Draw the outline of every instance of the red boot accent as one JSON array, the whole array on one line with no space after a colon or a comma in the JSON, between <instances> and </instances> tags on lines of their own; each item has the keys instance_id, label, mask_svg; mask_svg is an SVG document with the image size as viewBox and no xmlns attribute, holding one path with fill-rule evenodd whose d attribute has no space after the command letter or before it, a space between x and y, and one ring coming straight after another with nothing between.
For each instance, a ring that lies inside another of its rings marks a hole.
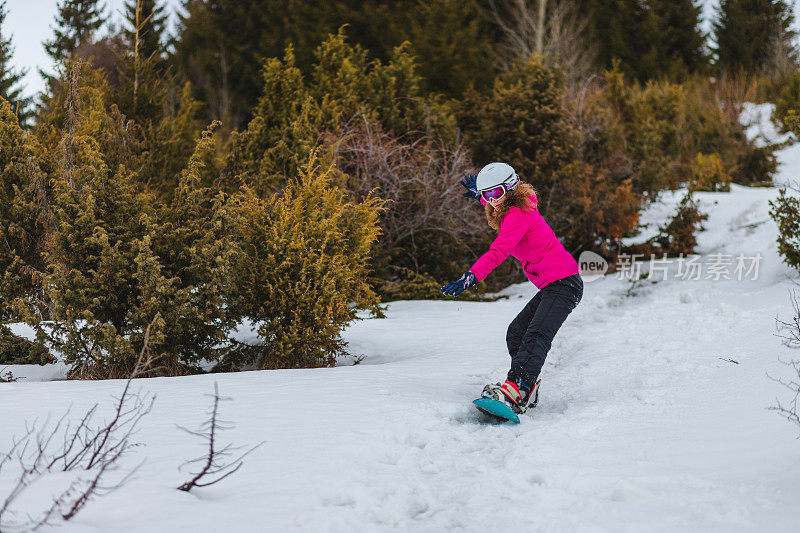
<instances>
[{"instance_id":1,"label":"red boot accent","mask_svg":"<svg viewBox=\"0 0 800 533\"><path fill-rule=\"evenodd\" d=\"M500 387L500 391L512 402L516 405L522 405L523 398L516 383L506 380L504 384Z\"/></svg>"}]
</instances>

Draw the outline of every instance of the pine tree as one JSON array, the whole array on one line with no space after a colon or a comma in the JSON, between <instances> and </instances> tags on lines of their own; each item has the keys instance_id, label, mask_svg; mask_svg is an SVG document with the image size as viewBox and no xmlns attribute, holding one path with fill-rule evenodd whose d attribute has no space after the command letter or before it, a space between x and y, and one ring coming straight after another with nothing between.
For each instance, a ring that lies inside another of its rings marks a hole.
<instances>
[{"instance_id":1,"label":"pine tree","mask_svg":"<svg viewBox=\"0 0 800 533\"><path fill-rule=\"evenodd\" d=\"M591 42L595 43L597 48L597 63L602 68L611 68L617 61L624 73L629 76L638 78L638 63L642 48L642 40L646 5L638 0L607 0L600 2L593 0L577 0L579 11L588 15L591 19L590 25L592 36Z\"/></svg>"},{"instance_id":2,"label":"pine tree","mask_svg":"<svg viewBox=\"0 0 800 533\"><path fill-rule=\"evenodd\" d=\"M714 28L716 44L714 51L717 55L716 66L720 72L773 73L785 71L797 62L797 51L793 43L796 32L790 28L793 21L792 5L782 0L721 0Z\"/></svg>"},{"instance_id":3,"label":"pine tree","mask_svg":"<svg viewBox=\"0 0 800 533\"><path fill-rule=\"evenodd\" d=\"M191 85L187 82L181 90L179 96L171 97L167 100L178 99L173 105L168 105L157 124L146 124L141 129L146 151L143 155L143 164L141 175L146 185L163 199L169 199L176 189L181 173L194 149L199 135L203 129L200 117L201 104L191 96ZM204 186L210 186L218 174L214 161L209 161L201 181Z\"/></svg>"},{"instance_id":4,"label":"pine tree","mask_svg":"<svg viewBox=\"0 0 800 533\"><path fill-rule=\"evenodd\" d=\"M132 153L138 151L130 124L106 98L110 92L103 77L78 59L68 61L63 120L54 116L47 129L58 132L57 145L47 136L44 140L54 153L52 184L53 225L47 239L45 273L48 298L52 301L52 328L38 328L43 336L73 365L71 377L90 378L127 377L149 333L147 371L153 374L172 374L190 372L199 359L213 360L227 325L222 289L228 251L225 221L220 217L222 197L203 185L215 144L210 131L203 135L180 178L170 202L157 202L152 192L140 186L136 170L142 165Z\"/></svg>"},{"instance_id":5,"label":"pine tree","mask_svg":"<svg viewBox=\"0 0 800 533\"><path fill-rule=\"evenodd\" d=\"M264 58L280 56L283 49L291 40L287 33L291 27L288 21L302 7L302 3L286 11L284 2L277 0L248 1L232 0L220 0L213 2L189 0L184 3L185 13L179 16L178 31L179 37L173 59L177 70L185 80L191 81L199 97L207 106L208 119L222 120L223 127L230 131L242 125L247 117L250 108L257 102L261 87L260 70Z\"/></svg>"},{"instance_id":6,"label":"pine tree","mask_svg":"<svg viewBox=\"0 0 800 533\"><path fill-rule=\"evenodd\" d=\"M109 90L95 78L89 78L89 67L73 60L67 66L70 77L64 107L67 116L60 136L57 168L52 179L53 187L54 228L49 236L46 254L49 292L53 302L54 327L47 334L50 343L64 354L67 362L74 364L73 375L84 377L122 377L131 369L137 349L126 337L144 328L132 315L140 296L136 282L137 262L145 264L152 254L146 239L153 230L153 201L136 188L131 171L122 163L124 156L120 153L130 136L121 123L107 114L104 96ZM156 334L153 346L160 344ZM150 316L148 322L158 317Z\"/></svg>"},{"instance_id":7,"label":"pine tree","mask_svg":"<svg viewBox=\"0 0 800 533\"><path fill-rule=\"evenodd\" d=\"M490 84L495 70L493 45L498 38L480 4L470 0L338 0L326 2L315 0L292 0L290 10L282 0L217 0L213 2L186 0L184 14L180 16L174 60L177 72L185 79L191 81L199 99L206 103L209 118L223 120L223 127L230 130L243 125L258 101L262 83L260 73L265 58L281 58L287 46L293 46L296 67L305 75L310 73L316 61L315 51L318 45L345 25L349 41L362 47L374 58L384 62L389 61L395 48L408 41L423 78L422 90L458 95L473 84L483 89Z\"/></svg>"},{"instance_id":8,"label":"pine tree","mask_svg":"<svg viewBox=\"0 0 800 533\"><path fill-rule=\"evenodd\" d=\"M486 96L473 91L468 92L459 109L458 118L466 143L472 150L476 163L483 164L496 160L509 161L523 178L539 190L548 190L553 184L556 172L574 157L577 139L571 126L567 123L562 101L564 93L563 83L556 70L545 67L536 56L527 61L519 63L510 71L497 78L491 92Z\"/></svg>"},{"instance_id":9,"label":"pine tree","mask_svg":"<svg viewBox=\"0 0 800 533\"><path fill-rule=\"evenodd\" d=\"M233 231L224 212L225 196L212 186L210 175L214 173L215 140L212 133L220 127L217 121L202 133L178 178L169 202L162 203L159 212L158 232L152 236L152 246L155 256L150 262L155 276L168 282L170 290L166 292L161 291L158 284L148 283L146 276L138 276L143 292L137 312L143 319L158 314L169 324L161 344L161 352L167 359L186 365L196 364L202 359L213 361L219 356L221 343L226 339L225 333L234 325L225 305L224 298L230 263L234 250L230 236Z\"/></svg>"},{"instance_id":10,"label":"pine tree","mask_svg":"<svg viewBox=\"0 0 800 533\"><path fill-rule=\"evenodd\" d=\"M56 62L61 63L80 45L92 41L96 31L103 25L104 13L104 8L99 5L99 0L63 0L58 7L59 11L56 20L55 34L53 39L45 43L45 48L49 56Z\"/></svg>"},{"instance_id":11,"label":"pine tree","mask_svg":"<svg viewBox=\"0 0 800 533\"><path fill-rule=\"evenodd\" d=\"M162 57L157 53L146 54L146 50L142 48L142 41L137 41L135 28L131 39L126 35L122 42L121 50L116 54L112 72L116 79L114 101L128 118L133 119L140 127L149 127L158 123L164 113L164 104L169 88L169 80L165 73L165 64ZM139 32L146 30L140 18Z\"/></svg>"},{"instance_id":12,"label":"pine tree","mask_svg":"<svg viewBox=\"0 0 800 533\"><path fill-rule=\"evenodd\" d=\"M487 32L486 23L474 2L467 0L420 0L410 12L412 16L405 38L410 41L424 81L424 89L449 95L459 95L472 85L482 90L489 86L493 78L496 55L494 43L486 37Z\"/></svg>"},{"instance_id":13,"label":"pine tree","mask_svg":"<svg viewBox=\"0 0 800 533\"><path fill-rule=\"evenodd\" d=\"M118 82L115 101L126 116L134 120L142 128L154 128L163 115L164 102L168 88L164 74L165 64L162 54L161 44L166 22L165 8L155 0L131 0L125 4L125 27L121 33L121 39L124 50L117 56L116 71Z\"/></svg>"},{"instance_id":14,"label":"pine tree","mask_svg":"<svg viewBox=\"0 0 800 533\"><path fill-rule=\"evenodd\" d=\"M690 0L607 0L600 2L589 0L578 0L579 9L591 17L591 27L598 50L597 63L601 68L610 69L618 62L620 69L626 76L643 82L653 78L679 79L689 74L703 70L708 61L704 48L704 38L699 29L701 7Z\"/></svg>"},{"instance_id":15,"label":"pine tree","mask_svg":"<svg viewBox=\"0 0 800 533\"><path fill-rule=\"evenodd\" d=\"M124 5L126 27L124 31L126 42L130 50L134 50L141 60L145 60L155 57L160 57L163 51L163 40L168 17L165 12L166 4L161 4L156 0L128 0Z\"/></svg>"},{"instance_id":16,"label":"pine tree","mask_svg":"<svg viewBox=\"0 0 800 533\"><path fill-rule=\"evenodd\" d=\"M14 70L12 66L12 59L14 51L11 41L11 37L7 34L5 27L5 19L7 15L6 6L6 1L0 2L0 98L3 98L10 102L12 108L19 118L21 123L25 123L29 116L28 107L30 103L30 98L23 97L23 89L19 85L24 77L26 72L24 69L19 71Z\"/></svg>"},{"instance_id":17,"label":"pine tree","mask_svg":"<svg viewBox=\"0 0 800 533\"><path fill-rule=\"evenodd\" d=\"M704 48L705 39L699 29L702 8L692 0L648 0L644 23L644 27L647 46L641 46L645 52L640 57L637 76L640 80L664 78L674 80L684 78L689 74L701 71L707 66L708 60Z\"/></svg>"},{"instance_id":18,"label":"pine tree","mask_svg":"<svg viewBox=\"0 0 800 533\"><path fill-rule=\"evenodd\" d=\"M124 27L114 34L81 46L78 55L85 60L90 60L96 72L88 72L83 75L93 77L99 75L105 79L98 85L105 88L104 100L114 103L126 120L131 122L131 138L130 155L137 160L135 179L167 201L174 190L181 170L192 153L196 140L205 125L199 120L200 104L175 79L167 69L168 65L162 52L161 43L166 19L163 2L150 0L133 0L125 4L126 9ZM38 124L55 124L57 129L63 127L64 121L65 80L67 76L63 68L58 68L61 80L55 77L49 79L49 92L39 109Z\"/></svg>"}]
</instances>

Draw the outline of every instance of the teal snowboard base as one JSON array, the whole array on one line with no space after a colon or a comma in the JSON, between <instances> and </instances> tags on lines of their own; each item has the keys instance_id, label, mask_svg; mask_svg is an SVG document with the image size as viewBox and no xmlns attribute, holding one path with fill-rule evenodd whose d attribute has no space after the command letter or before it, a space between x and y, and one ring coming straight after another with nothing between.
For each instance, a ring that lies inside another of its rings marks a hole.
<instances>
[{"instance_id":1,"label":"teal snowboard base","mask_svg":"<svg viewBox=\"0 0 800 533\"><path fill-rule=\"evenodd\" d=\"M507 421L518 424L520 420L517 414L506 404L500 401L488 398L479 398L473 401L473 402L478 409L487 414L503 421Z\"/></svg>"}]
</instances>

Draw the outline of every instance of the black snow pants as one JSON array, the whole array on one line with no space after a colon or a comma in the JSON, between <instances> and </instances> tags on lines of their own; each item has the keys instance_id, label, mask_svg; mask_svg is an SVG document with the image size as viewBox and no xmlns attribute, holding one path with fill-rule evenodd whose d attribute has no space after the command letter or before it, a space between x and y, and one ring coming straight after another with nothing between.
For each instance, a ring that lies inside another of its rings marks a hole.
<instances>
[{"instance_id":1,"label":"black snow pants","mask_svg":"<svg viewBox=\"0 0 800 533\"><path fill-rule=\"evenodd\" d=\"M548 284L535 295L512 322L509 326L506 339L508 348L512 361L508 379L522 378L528 385L533 385L539 374L556 333L571 312L579 303L583 294L583 282L579 273Z\"/></svg>"}]
</instances>

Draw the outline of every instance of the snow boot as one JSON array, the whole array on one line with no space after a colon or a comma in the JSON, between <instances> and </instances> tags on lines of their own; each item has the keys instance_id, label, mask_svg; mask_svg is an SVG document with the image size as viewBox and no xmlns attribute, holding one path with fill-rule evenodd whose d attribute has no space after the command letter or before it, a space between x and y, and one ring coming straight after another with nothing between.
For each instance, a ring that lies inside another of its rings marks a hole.
<instances>
[{"instance_id":1,"label":"snow boot","mask_svg":"<svg viewBox=\"0 0 800 533\"><path fill-rule=\"evenodd\" d=\"M538 402L538 391L541 380L539 378L534 384L533 388L529 388L523 380L511 381L507 380L503 383L489 384L484 387L481 397L492 399L506 403L516 414L523 414L529 407L535 407Z\"/></svg>"}]
</instances>

